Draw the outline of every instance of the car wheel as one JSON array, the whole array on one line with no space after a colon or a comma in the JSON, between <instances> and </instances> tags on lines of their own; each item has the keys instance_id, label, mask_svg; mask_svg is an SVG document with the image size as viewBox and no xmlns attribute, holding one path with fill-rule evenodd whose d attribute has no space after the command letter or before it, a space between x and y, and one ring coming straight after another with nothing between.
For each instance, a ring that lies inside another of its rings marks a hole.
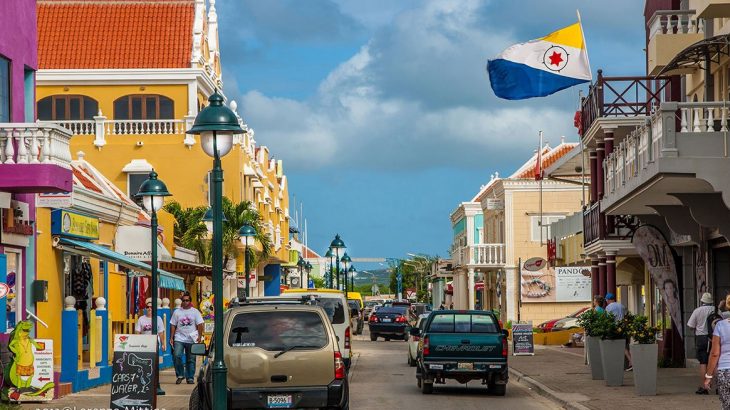
<instances>
[{"instance_id":1,"label":"car wheel","mask_svg":"<svg viewBox=\"0 0 730 410\"><path fill-rule=\"evenodd\" d=\"M506 392L506 384L504 384L498 385L493 383L488 385L488 391L492 394L496 396L505 396Z\"/></svg>"},{"instance_id":2,"label":"car wheel","mask_svg":"<svg viewBox=\"0 0 730 410\"><path fill-rule=\"evenodd\" d=\"M407 333L403 335L403 340L407 342L409 339L409 334Z\"/></svg>"},{"instance_id":3,"label":"car wheel","mask_svg":"<svg viewBox=\"0 0 730 410\"><path fill-rule=\"evenodd\" d=\"M389 341L390 341L390 337L386 337L388 336L384 337L384 338L386 342Z\"/></svg>"},{"instance_id":4,"label":"car wheel","mask_svg":"<svg viewBox=\"0 0 730 410\"><path fill-rule=\"evenodd\" d=\"M370 336L370 340L373 341L377 341L378 335L373 333L371 333Z\"/></svg>"},{"instance_id":5,"label":"car wheel","mask_svg":"<svg viewBox=\"0 0 730 410\"><path fill-rule=\"evenodd\" d=\"M189 403L189 410L205 410L206 408L205 404L201 401L200 392L199 386L196 386L192 391L190 396Z\"/></svg>"},{"instance_id":6,"label":"car wheel","mask_svg":"<svg viewBox=\"0 0 730 410\"><path fill-rule=\"evenodd\" d=\"M433 382L430 382L422 381L422 387L421 385L422 393L425 394L432 394L433 392Z\"/></svg>"}]
</instances>

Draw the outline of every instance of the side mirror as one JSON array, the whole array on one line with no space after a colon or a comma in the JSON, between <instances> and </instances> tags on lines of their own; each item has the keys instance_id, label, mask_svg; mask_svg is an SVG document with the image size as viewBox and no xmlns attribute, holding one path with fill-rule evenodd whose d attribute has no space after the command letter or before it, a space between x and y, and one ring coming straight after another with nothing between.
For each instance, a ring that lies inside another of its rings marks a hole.
<instances>
[{"instance_id":1,"label":"side mirror","mask_svg":"<svg viewBox=\"0 0 730 410\"><path fill-rule=\"evenodd\" d=\"M191 346L191 354L194 355L203 356L207 354L206 344L202 343L196 343Z\"/></svg>"},{"instance_id":2,"label":"side mirror","mask_svg":"<svg viewBox=\"0 0 730 410\"><path fill-rule=\"evenodd\" d=\"M419 328L415 327L410 329L410 335L415 337L420 335L421 332Z\"/></svg>"}]
</instances>

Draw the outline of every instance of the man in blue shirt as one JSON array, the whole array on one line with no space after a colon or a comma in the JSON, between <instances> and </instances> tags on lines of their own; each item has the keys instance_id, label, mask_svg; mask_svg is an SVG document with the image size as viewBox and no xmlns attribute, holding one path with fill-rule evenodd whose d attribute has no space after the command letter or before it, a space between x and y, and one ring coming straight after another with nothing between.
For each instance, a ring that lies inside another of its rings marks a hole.
<instances>
[{"instance_id":1,"label":"man in blue shirt","mask_svg":"<svg viewBox=\"0 0 730 410\"><path fill-rule=\"evenodd\" d=\"M605 309L607 313L609 313L613 315L615 321L619 321L623 319L626 313L626 308L621 304L616 301L616 296L612 293L607 293L605 297L606 301L608 304ZM633 368L631 362L631 357L629 349L629 339L626 340L625 356L627 360L627 366L626 371L630 371L634 369Z\"/></svg>"}]
</instances>

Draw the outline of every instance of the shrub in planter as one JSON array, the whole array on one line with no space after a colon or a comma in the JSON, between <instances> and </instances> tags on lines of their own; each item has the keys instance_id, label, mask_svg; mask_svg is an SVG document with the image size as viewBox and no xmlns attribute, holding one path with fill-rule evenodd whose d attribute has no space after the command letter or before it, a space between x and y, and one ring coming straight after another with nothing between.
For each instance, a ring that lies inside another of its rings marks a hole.
<instances>
[{"instance_id":1,"label":"shrub in planter","mask_svg":"<svg viewBox=\"0 0 730 410\"><path fill-rule=\"evenodd\" d=\"M630 337L631 324L633 323L633 315L627 313L622 320L616 320L612 314L608 313L598 320L595 331L601 335L600 346L604 378L607 386L620 386L623 384L624 369L624 353L627 339Z\"/></svg>"},{"instance_id":2,"label":"shrub in planter","mask_svg":"<svg viewBox=\"0 0 730 410\"><path fill-rule=\"evenodd\" d=\"M634 382L636 394L641 396L646 395L656 395L657 363L658 351L658 347L656 343L656 333L659 329L648 324L648 318L644 316L635 316L631 324L631 335L635 343L630 345L634 375Z\"/></svg>"},{"instance_id":3,"label":"shrub in planter","mask_svg":"<svg viewBox=\"0 0 730 410\"><path fill-rule=\"evenodd\" d=\"M598 332L598 323L605 314L592 309L581 315L578 319L579 326L583 328L585 333L585 347L587 354L593 380L603 380L603 369L599 345L600 335Z\"/></svg>"}]
</instances>

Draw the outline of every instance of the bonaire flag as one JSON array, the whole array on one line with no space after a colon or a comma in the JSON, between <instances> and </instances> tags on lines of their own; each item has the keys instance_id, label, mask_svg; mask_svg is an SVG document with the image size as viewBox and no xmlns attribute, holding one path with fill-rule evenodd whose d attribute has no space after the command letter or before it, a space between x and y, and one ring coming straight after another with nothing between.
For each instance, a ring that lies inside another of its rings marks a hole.
<instances>
[{"instance_id":1,"label":"bonaire flag","mask_svg":"<svg viewBox=\"0 0 730 410\"><path fill-rule=\"evenodd\" d=\"M554 32L542 38L514 45L505 50L494 59L488 61L487 69L492 89L498 97L511 100L516 100L550 95L560 90L592 80L591 71L581 24L579 22Z\"/></svg>"}]
</instances>

